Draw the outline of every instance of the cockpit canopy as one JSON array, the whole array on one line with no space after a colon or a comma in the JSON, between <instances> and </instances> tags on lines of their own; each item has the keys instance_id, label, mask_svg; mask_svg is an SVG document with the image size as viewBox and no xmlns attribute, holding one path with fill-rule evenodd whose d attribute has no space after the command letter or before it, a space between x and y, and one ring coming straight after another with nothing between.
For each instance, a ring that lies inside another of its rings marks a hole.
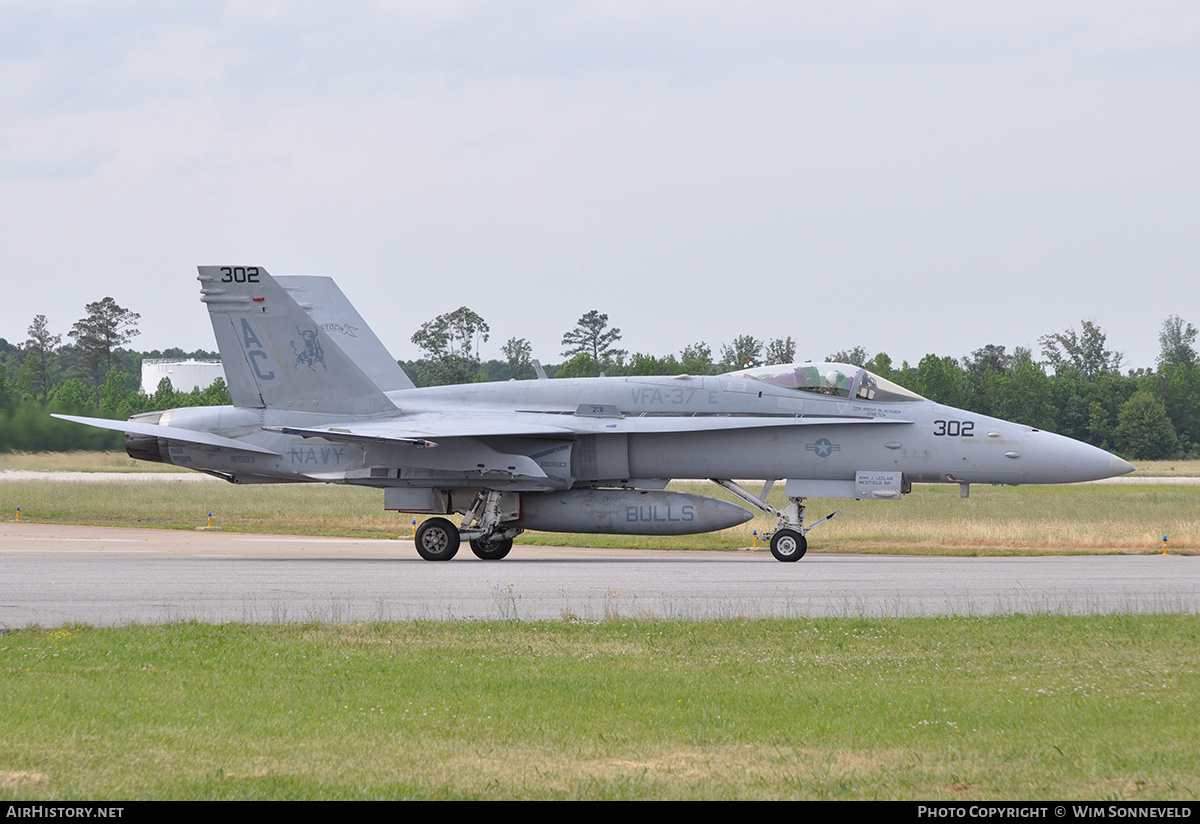
<instances>
[{"instance_id":1,"label":"cockpit canopy","mask_svg":"<svg viewBox=\"0 0 1200 824\"><path fill-rule=\"evenodd\" d=\"M924 400L922 397L861 367L838 363L811 363L787 364L758 367L727 373L726 377L755 380L791 390L878 402L908 402Z\"/></svg>"}]
</instances>

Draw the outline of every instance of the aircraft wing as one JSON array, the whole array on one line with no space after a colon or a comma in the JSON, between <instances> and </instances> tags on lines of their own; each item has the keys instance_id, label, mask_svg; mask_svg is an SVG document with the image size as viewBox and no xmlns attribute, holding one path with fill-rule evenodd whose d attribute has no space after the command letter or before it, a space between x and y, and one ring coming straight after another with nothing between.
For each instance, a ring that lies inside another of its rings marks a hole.
<instances>
[{"instance_id":1,"label":"aircraft wing","mask_svg":"<svg viewBox=\"0 0 1200 824\"><path fill-rule=\"evenodd\" d=\"M591 418L570 416L573 420L572 431L580 434L603 433L668 433L776 427L848 425L911 424L906 420L859 417L845 417L755 416L635 416L620 418Z\"/></svg>"},{"instance_id":2,"label":"aircraft wing","mask_svg":"<svg viewBox=\"0 0 1200 824\"><path fill-rule=\"evenodd\" d=\"M269 431L332 441L376 443L399 443L419 447L436 447L436 439L500 436L564 436L605 433L663 433L742 429L779 426L908 424L912 422L892 419L778 416L697 416L591 417L568 414L534 413L499 413L495 414L414 415L378 420L345 421L318 427L263 427Z\"/></svg>"},{"instance_id":3,"label":"aircraft wing","mask_svg":"<svg viewBox=\"0 0 1200 824\"><path fill-rule=\"evenodd\" d=\"M269 455L279 457L277 452L245 442L223 437L212 433L176 427L130 421L122 421L52 413L51 417L104 429L151 436L175 441Z\"/></svg>"},{"instance_id":4,"label":"aircraft wing","mask_svg":"<svg viewBox=\"0 0 1200 824\"><path fill-rule=\"evenodd\" d=\"M567 436L576 433L570 427L526 419L518 414L496 415L465 414L461 415L418 415L395 419L349 421L318 427L263 427L269 431L275 431L307 438L319 438L332 441L379 443L400 443L421 447L437 446L431 439L498 436L556 435Z\"/></svg>"}]
</instances>

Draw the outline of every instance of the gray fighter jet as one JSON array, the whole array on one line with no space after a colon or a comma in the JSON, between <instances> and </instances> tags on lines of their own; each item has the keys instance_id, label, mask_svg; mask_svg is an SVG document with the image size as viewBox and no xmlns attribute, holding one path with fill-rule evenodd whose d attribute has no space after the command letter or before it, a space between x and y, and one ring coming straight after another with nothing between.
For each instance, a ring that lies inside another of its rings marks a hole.
<instances>
[{"instance_id":1,"label":"gray fighter jet","mask_svg":"<svg viewBox=\"0 0 1200 824\"><path fill-rule=\"evenodd\" d=\"M199 278L226 372L233 406L176 409L138 415L125 422L61 415L63 419L124 432L129 456L187 467L237 483L322 482L382 487L385 509L433 515L416 529L416 551L427 560L452 559L464 537L480 559L503 559L522 530L654 535L689 534L729 528L753 517L744 507L705 496L666 490L670 480L712 480L752 507L777 518L770 549L779 561L796 561L807 552L806 533L822 521L805 524L805 501L810 497L897 500L916 483L958 483L965 498L972 483L1015 485L1088 481L1129 473L1133 466L1108 452L1052 433L934 403L858 366L834 363L803 363L754 368L719 375L538 380L415 388L330 278L271 276L260 266L201 266ZM767 501L771 488L782 481L787 504L779 510ZM732 479L762 479L765 485L757 495ZM462 514L460 526L443 516Z\"/></svg>"}]
</instances>

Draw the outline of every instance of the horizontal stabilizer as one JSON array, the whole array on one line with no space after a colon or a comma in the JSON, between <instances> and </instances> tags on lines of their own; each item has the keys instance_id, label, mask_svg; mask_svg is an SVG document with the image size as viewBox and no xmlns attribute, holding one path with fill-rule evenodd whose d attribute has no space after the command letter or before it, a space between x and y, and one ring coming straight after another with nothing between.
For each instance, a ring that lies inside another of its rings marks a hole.
<instances>
[{"instance_id":1,"label":"horizontal stabilizer","mask_svg":"<svg viewBox=\"0 0 1200 824\"><path fill-rule=\"evenodd\" d=\"M281 426L267 426L262 428L267 431L299 436L303 438L316 438L336 442L365 443L392 443L424 448L437 447L436 443L420 438L415 438L356 432L340 427L316 428L304 428Z\"/></svg>"},{"instance_id":2,"label":"horizontal stabilizer","mask_svg":"<svg viewBox=\"0 0 1200 824\"><path fill-rule=\"evenodd\" d=\"M52 414L52 417L98 428L156 437L179 442L278 456L277 452L248 443L201 431L153 424L57 414Z\"/></svg>"},{"instance_id":3,"label":"horizontal stabilizer","mask_svg":"<svg viewBox=\"0 0 1200 824\"><path fill-rule=\"evenodd\" d=\"M440 443L426 439L420 427L403 426L393 421L368 421L346 422L311 428L280 426L262 427L267 431L334 442L407 446L416 447L403 456L402 463L405 467L483 475L495 474L530 479L546 479L547 474L535 459L523 454L512 454L495 449L473 438L483 430L488 435L505 434L570 434L561 429L550 430L542 426L523 431L515 427L511 415L501 423L506 424L498 434L496 426L481 426L477 419L471 427L456 426L453 435Z\"/></svg>"}]
</instances>

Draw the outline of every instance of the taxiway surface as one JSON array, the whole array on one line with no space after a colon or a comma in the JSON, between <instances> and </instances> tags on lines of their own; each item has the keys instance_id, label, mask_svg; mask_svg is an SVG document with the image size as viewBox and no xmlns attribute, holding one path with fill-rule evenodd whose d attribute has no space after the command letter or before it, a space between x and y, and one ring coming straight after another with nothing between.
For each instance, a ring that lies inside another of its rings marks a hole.
<instances>
[{"instance_id":1,"label":"taxiway surface","mask_svg":"<svg viewBox=\"0 0 1200 824\"><path fill-rule=\"evenodd\" d=\"M220 622L505 619L656 617L696 619L741 617L970 615L1030 613L1200 612L1200 558L1170 556L1102 556L971 558L858 556L812 553L798 564L779 564L766 552L697 552L516 546L507 560L481 562L465 547L451 563L420 561L409 541L394 541L12 524L0 524L0 627L55 626L72 623L100 625L189 620Z\"/></svg>"}]
</instances>

